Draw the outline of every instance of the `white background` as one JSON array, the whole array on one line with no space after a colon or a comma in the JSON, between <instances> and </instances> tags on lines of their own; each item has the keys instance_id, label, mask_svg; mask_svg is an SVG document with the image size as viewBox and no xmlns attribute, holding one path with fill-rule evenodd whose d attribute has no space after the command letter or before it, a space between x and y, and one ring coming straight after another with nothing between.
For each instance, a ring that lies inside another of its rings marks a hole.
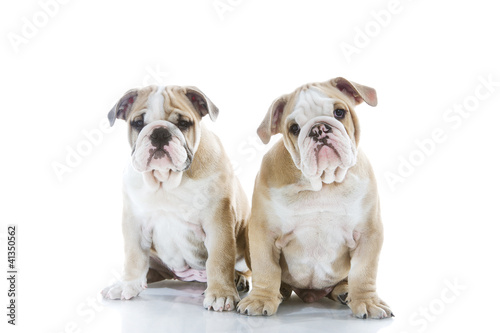
<instances>
[{"instance_id":1,"label":"white background","mask_svg":"<svg viewBox=\"0 0 500 333\"><path fill-rule=\"evenodd\" d=\"M123 121L104 133L99 129L109 110L127 89L153 83L199 86L220 109L220 118L210 126L221 138L249 197L262 155L269 148L258 143L255 131L273 99L303 84L341 76L377 89L379 104L375 109L363 104L356 109L362 125L361 146L370 158L378 179L385 227L385 242L379 266L379 293L391 306L397 317L384 323L379 332L493 331L497 311L499 235L499 193L500 59L498 10L488 0L464 1L400 0L396 11L380 25L373 15L391 7L389 0L365 1L305 1L223 0L231 9L219 14L213 0L181 1L71 1L51 8L51 17L44 13L39 1L2 2L0 10L2 59L0 63L2 122L0 129L2 159L0 176L2 193L0 266L6 275L6 224L18 224L18 325L14 329L6 324L7 287L3 272L0 276L0 327L19 332L71 332L121 332L120 310L85 305L122 270L121 212L121 172L130 154ZM220 317L230 326L237 315L211 314L197 330L216 330ZM53 165L66 165L71 151L80 148L88 153L58 176ZM271 321L245 321L245 326L234 326L236 331L263 331ZM415 143L429 140L436 130L444 134L444 141L427 146L426 156ZM327 316L316 320L333 332L339 323ZM359 49L348 58L340 46L349 44ZM376 331L380 325L366 320L362 330ZM462 117L450 110L456 107L473 109ZM399 174L401 181L391 187L386 177ZM419 165L404 169L401 161L411 159ZM89 145L85 132L95 133L95 142ZM15 47L11 41L15 36L25 39ZM25 26L34 22L40 26L35 32ZM481 80L497 82L488 89ZM458 284L460 289L450 290L449 284ZM359 34L367 29L370 36L364 38ZM297 303L298 312L307 306ZM480 91L481 101L473 96Z\"/></svg>"}]
</instances>

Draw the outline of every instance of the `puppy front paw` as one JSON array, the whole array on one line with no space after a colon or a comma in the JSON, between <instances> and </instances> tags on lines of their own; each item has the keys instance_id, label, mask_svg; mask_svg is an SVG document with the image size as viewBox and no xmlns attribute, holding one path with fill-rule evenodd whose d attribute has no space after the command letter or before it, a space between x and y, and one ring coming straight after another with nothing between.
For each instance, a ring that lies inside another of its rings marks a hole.
<instances>
[{"instance_id":1,"label":"puppy front paw","mask_svg":"<svg viewBox=\"0 0 500 333\"><path fill-rule=\"evenodd\" d=\"M101 293L104 298L109 299L115 299L128 300L139 295L140 292L147 288L147 284L145 280L134 280L132 281L128 281L118 282L109 287L105 288Z\"/></svg>"},{"instance_id":2,"label":"puppy front paw","mask_svg":"<svg viewBox=\"0 0 500 333\"><path fill-rule=\"evenodd\" d=\"M233 290L229 290L219 289L221 290L207 288L205 292L205 296L203 304L204 308L208 310L221 311L233 311L240 300L239 296L235 289Z\"/></svg>"},{"instance_id":3,"label":"puppy front paw","mask_svg":"<svg viewBox=\"0 0 500 333\"><path fill-rule=\"evenodd\" d=\"M394 315L388 305L377 296L366 298L352 298L348 295L347 304L351 309L354 315L358 318L364 319L368 318L381 319L385 318L394 317Z\"/></svg>"},{"instance_id":4,"label":"puppy front paw","mask_svg":"<svg viewBox=\"0 0 500 333\"><path fill-rule=\"evenodd\" d=\"M276 313L278 307L282 300L281 295L275 296L267 296L257 295L250 293L250 295L246 297L238 304L237 311L238 313L253 316L263 315L268 316L272 315Z\"/></svg>"}]
</instances>

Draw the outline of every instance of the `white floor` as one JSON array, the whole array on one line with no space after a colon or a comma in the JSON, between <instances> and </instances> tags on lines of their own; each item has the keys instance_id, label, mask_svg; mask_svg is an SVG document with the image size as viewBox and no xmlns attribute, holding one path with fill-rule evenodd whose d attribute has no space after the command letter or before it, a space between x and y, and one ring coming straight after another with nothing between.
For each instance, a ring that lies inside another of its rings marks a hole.
<instances>
[{"instance_id":1,"label":"white floor","mask_svg":"<svg viewBox=\"0 0 500 333\"><path fill-rule=\"evenodd\" d=\"M349 308L340 304L327 299L311 304L305 304L295 295L281 304L276 315L269 317L249 317L232 312L226 313L207 311L202 306L203 298L202 294L206 286L205 284L174 281L165 281L153 284L137 298L129 301L103 301L109 320L100 324L116 328L121 326L121 332L126 333L149 332L147 333L164 332L271 332L275 333L312 332L377 332L382 328L393 324L395 319L375 320L362 320L353 317Z\"/></svg>"}]
</instances>

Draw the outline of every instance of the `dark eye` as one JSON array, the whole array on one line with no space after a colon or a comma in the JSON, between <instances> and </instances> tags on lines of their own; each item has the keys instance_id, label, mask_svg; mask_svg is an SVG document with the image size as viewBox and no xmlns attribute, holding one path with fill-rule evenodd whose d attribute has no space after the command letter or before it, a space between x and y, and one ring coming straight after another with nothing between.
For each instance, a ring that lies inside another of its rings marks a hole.
<instances>
[{"instance_id":1,"label":"dark eye","mask_svg":"<svg viewBox=\"0 0 500 333\"><path fill-rule=\"evenodd\" d=\"M135 129L139 131L144 127L144 123L143 119L137 119L131 122L131 126Z\"/></svg>"},{"instance_id":2,"label":"dark eye","mask_svg":"<svg viewBox=\"0 0 500 333\"><path fill-rule=\"evenodd\" d=\"M292 125L289 130L292 134L296 136L299 135L300 131L300 126L296 123Z\"/></svg>"},{"instance_id":3,"label":"dark eye","mask_svg":"<svg viewBox=\"0 0 500 333\"><path fill-rule=\"evenodd\" d=\"M343 119L345 117L346 111L346 110L338 108L340 109L334 109L334 114L335 118L339 119Z\"/></svg>"},{"instance_id":4,"label":"dark eye","mask_svg":"<svg viewBox=\"0 0 500 333\"><path fill-rule=\"evenodd\" d=\"M193 124L189 121L185 120L180 120L178 123L178 128L182 131L187 129Z\"/></svg>"}]
</instances>

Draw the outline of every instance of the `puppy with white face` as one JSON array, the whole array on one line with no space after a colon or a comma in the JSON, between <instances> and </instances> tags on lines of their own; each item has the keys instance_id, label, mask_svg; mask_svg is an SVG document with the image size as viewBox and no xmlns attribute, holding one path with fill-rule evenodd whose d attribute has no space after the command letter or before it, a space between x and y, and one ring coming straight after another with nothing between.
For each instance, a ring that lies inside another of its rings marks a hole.
<instances>
[{"instance_id":1,"label":"puppy with white face","mask_svg":"<svg viewBox=\"0 0 500 333\"><path fill-rule=\"evenodd\" d=\"M240 184L234 175L228 158L218 138L202 124L202 117L207 115L213 120L217 119L218 109L202 92L194 87L169 86L165 87L150 86L145 88L131 90L122 97L109 113L108 117L112 126L117 118L128 122L128 138L132 150L131 159L124 173L123 180L124 203L122 224L125 248L125 263L123 280L103 290L103 297L111 299L129 299L138 295L151 282L167 279L207 282L204 303L205 308L220 311L233 310L240 299L237 290L248 290L249 271L244 261L246 228L249 211L248 202Z\"/></svg>"},{"instance_id":2,"label":"puppy with white face","mask_svg":"<svg viewBox=\"0 0 500 333\"><path fill-rule=\"evenodd\" d=\"M347 304L355 316L361 318L384 318L392 316L392 310L377 296L375 283L379 255L383 240L383 234L376 183L373 172L368 160L358 147L360 130L354 107L364 101L371 106L377 105L376 93L374 89L351 82L343 78L337 78L326 82L309 84L300 87L290 94L282 96L274 101L257 132L263 142L268 143L272 135L281 133L284 137L273 146L265 156L255 183L251 215L248 228L250 261L252 270L252 292L238 304L238 312L250 315L271 315L275 313L282 299L290 296L293 290L304 302L312 302L324 297Z\"/></svg>"}]
</instances>

